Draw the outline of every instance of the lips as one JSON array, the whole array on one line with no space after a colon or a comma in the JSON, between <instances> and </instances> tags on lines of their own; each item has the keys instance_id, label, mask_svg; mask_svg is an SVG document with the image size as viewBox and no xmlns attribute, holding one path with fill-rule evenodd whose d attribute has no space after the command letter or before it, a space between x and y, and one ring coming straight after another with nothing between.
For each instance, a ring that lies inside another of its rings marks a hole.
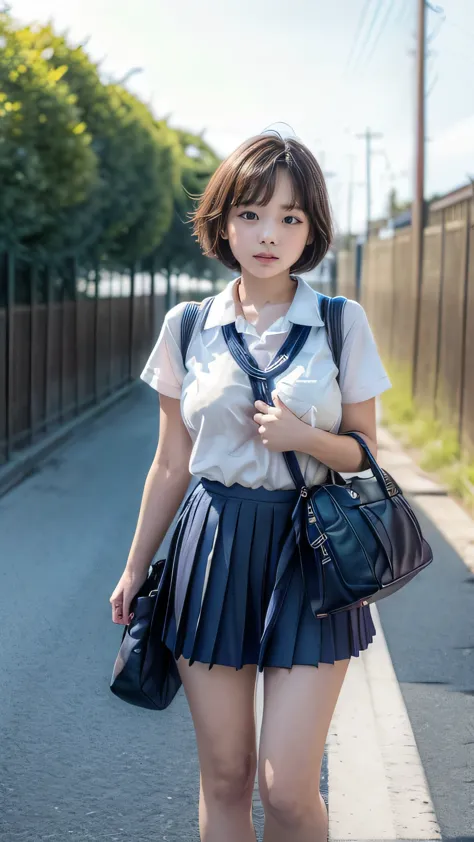
<instances>
[{"instance_id":1,"label":"lips","mask_svg":"<svg viewBox=\"0 0 474 842\"><path fill-rule=\"evenodd\" d=\"M268 253L260 253L253 256L256 257L254 258L261 259L270 260L274 260L279 259L274 256Z\"/></svg>"}]
</instances>

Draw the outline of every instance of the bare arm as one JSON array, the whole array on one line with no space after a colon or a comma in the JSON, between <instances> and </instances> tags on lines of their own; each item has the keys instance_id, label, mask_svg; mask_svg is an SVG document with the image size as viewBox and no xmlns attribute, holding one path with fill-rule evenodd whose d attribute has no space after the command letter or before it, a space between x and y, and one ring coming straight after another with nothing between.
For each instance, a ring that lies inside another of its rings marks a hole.
<instances>
[{"instance_id":1,"label":"bare arm","mask_svg":"<svg viewBox=\"0 0 474 842\"><path fill-rule=\"evenodd\" d=\"M275 408L262 401L256 401L255 406L258 411L254 416L263 445L272 451L280 452L287 450L293 450L309 454L334 470L340 472L355 473L367 467L366 459L359 444L354 439L340 434L349 431L358 432L365 440L374 457L377 458L376 420L375 398L357 403L343 404L341 425L338 435L318 428L314 428L301 420L289 410L277 395L275 395Z\"/></svg>"},{"instance_id":2,"label":"bare arm","mask_svg":"<svg viewBox=\"0 0 474 842\"><path fill-rule=\"evenodd\" d=\"M146 478L136 529L124 572L109 600L112 605L112 618L114 622L127 624L130 602L146 579L148 569L181 503L190 481L189 464L192 442L180 415L180 400L160 395L160 423L157 449Z\"/></svg>"},{"instance_id":3,"label":"bare arm","mask_svg":"<svg viewBox=\"0 0 474 842\"><path fill-rule=\"evenodd\" d=\"M297 449L314 457L333 470L351 473L356 472L368 467L365 456L359 444L352 438L341 434L348 431L357 431L366 442L373 456L377 459L376 415L375 403L375 397L362 402L342 405L342 419L339 434L335 434L305 425L300 429L301 439L300 445Z\"/></svg>"}]
</instances>

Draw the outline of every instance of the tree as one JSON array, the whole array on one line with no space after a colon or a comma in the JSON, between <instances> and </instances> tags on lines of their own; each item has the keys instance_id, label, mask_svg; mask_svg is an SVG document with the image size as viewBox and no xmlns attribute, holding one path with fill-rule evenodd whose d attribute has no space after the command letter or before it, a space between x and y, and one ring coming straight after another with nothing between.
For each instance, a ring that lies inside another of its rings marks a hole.
<instances>
[{"instance_id":1,"label":"tree","mask_svg":"<svg viewBox=\"0 0 474 842\"><path fill-rule=\"evenodd\" d=\"M399 200L396 188L392 187L389 192L388 203L388 217L392 218L402 212L411 208L412 204L411 200L403 201L405 202Z\"/></svg>"},{"instance_id":2,"label":"tree","mask_svg":"<svg viewBox=\"0 0 474 842\"><path fill-rule=\"evenodd\" d=\"M60 230L48 232L49 249L57 253L73 253L79 249L93 261L106 260L116 263L130 263L158 245L171 220L174 171L172 149L174 137L165 123L156 121L143 103L119 85L101 83L98 64L92 62L81 46L71 47L63 35L56 35L49 24L34 33L35 42L39 49L47 51L49 63L55 68L66 67L64 76L83 121L92 138L92 147L98 159L98 179L84 201L65 214Z\"/></svg>"},{"instance_id":3,"label":"tree","mask_svg":"<svg viewBox=\"0 0 474 842\"><path fill-rule=\"evenodd\" d=\"M86 199L97 178L97 157L91 145L92 139L70 90L63 78L67 68L63 65L52 67L43 51L35 44L32 33L26 29L16 30L7 12L0 14L0 36L3 48L0 52L0 180L2 187L0 194L0 244L3 248L27 246L29 241L40 241L46 229L58 226L63 215L69 208Z\"/></svg>"},{"instance_id":4,"label":"tree","mask_svg":"<svg viewBox=\"0 0 474 842\"><path fill-rule=\"evenodd\" d=\"M219 164L220 160L202 138L187 131L175 129L179 149L178 158L180 174L178 182L175 186L173 210L170 228L161 243L151 256L155 269L160 271L168 278L168 289L171 276L186 273L191 276L207 278L214 281L222 272L222 267L215 261L204 256L193 234L190 216L196 199L203 192L208 181Z\"/></svg>"}]
</instances>

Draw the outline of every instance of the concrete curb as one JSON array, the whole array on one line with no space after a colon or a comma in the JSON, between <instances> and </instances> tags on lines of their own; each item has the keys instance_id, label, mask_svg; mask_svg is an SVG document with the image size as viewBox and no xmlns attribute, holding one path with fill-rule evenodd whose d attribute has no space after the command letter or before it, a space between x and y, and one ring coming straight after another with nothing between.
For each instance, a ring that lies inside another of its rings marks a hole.
<instances>
[{"instance_id":1,"label":"concrete curb","mask_svg":"<svg viewBox=\"0 0 474 842\"><path fill-rule=\"evenodd\" d=\"M83 412L75 418L63 425L52 433L46 435L34 445L14 454L12 459L0 468L0 497L4 495L28 476L32 474L41 462L82 427L108 410L114 405L129 395L140 381L136 380L110 395L99 404L93 406Z\"/></svg>"}]
</instances>

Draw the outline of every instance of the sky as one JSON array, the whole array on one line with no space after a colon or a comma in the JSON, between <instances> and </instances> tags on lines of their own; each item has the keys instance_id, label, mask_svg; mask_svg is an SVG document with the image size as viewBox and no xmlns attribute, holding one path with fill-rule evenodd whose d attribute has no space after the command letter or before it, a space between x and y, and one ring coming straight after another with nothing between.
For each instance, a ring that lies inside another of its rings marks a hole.
<instances>
[{"instance_id":1,"label":"sky","mask_svg":"<svg viewBox=\"0 0 474 842\"><path fill-rule=\"evenodd\" d=\"M304 141L317 157L325 171L338 230L364 231L366 215L366 141L359 136L368 129L381 135L372 139L371 177L373 218L384 213L389 189L394 185L401 199L411 199L413 189L415 118L415 62L416 0L222 0L19 0L9 0L13 15L27 23L52 20L58 31L67 32L71 43L86 43L86 50L94 60L100 60L103 78L119 79L136 67L126 86L148 103L157 117L168 117L170 125L204 133L204 137L223 158L245 139L274 125ZM474 0L444 0L442 6L432 3L427 10L428 43L426 93L426 196L446 192L467 182L474 169ZM352 212L348 200L352 170Z\"/></svg>"}]
</instances>

